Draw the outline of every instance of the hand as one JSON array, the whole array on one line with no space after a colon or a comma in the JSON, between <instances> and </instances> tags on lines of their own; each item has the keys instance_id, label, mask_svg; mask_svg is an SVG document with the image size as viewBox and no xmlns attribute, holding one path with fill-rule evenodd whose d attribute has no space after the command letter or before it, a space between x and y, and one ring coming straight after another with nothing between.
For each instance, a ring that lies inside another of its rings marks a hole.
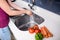
<instances>
[{"instance_id":1,"label":"hand","mask_svg":"<svg viewBox=\"0 0 60 40\"><path fill-rule=\"evenodd\" d=\"M26 10L26 14L30 16L32 15L32 11L28 10Z\"/></svg>"}]
</instances>

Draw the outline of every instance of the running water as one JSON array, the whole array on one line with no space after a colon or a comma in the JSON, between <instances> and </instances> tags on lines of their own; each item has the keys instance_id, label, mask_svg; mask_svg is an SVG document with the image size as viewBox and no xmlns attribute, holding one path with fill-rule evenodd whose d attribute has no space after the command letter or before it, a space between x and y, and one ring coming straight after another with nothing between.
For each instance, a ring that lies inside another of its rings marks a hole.
<instances>
[{"instance_id":1,"label":"running water","mask_svg":"<svg viewBox=\"0 0 60 40\"><path fill-rule=\"evenodd\" d=\"M31 27L35 25L34 16L32 14L30 17L30 25Z\"/></svg>"}]
</instances>

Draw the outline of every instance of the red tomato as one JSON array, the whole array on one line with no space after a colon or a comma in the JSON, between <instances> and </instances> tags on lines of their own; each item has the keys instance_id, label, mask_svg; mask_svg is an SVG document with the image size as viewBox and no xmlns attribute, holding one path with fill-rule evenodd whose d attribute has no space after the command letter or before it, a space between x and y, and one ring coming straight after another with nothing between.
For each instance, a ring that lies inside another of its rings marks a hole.
<instances>
[{"instance_id":1,"label":"red tomato","mask_svg":"<svg viewBox=\"0 0 60 40\"><path fill-rule=\"evenodd\" d=\"M39 29L38 25L34 25L33 28L34 29Z\"/></svg>"},{"instance_id":2,"label":"red tomato","mask_svg":"<svg viewBox=\"0 0 60 40\"><path fill-rule=\"evenodd\" d=\"M29 33L34 33L36 31L32 28L30 28L28 29Z\"/></svg>"},{"instance_id":3,"label":"red tomato","mask_svg":"<svg viewBox=\"0 0 60 40\"><path fill-rule=\"evenodd\" d=\"M36 28L35 33L40 33L42 31L38 29L37 30Z\"/></svg>"},{"instance_id":4,"label":"red tomato","mask_svg":"<svg viewBox=\"0 0 60 40\"><path fill-rule=\"evenodd\" d=\"M37 29L36 28L35 33L39 33L39 30Z\"/></svg>"},{"instance_id":5,"label":"red tomato","mask_svg":"<svg viewBox=\"0 0 60 40\"><path fill-rule=\"evenodd\" d=\"M41 29L39 29L39 33L41 33Z\"/></svg>"}]
</instances>

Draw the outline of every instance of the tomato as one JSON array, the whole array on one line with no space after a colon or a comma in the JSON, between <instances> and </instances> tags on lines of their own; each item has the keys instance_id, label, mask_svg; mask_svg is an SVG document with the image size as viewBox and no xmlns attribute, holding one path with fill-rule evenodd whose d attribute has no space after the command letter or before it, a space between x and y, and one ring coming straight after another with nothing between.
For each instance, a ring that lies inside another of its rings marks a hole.
<instances>
[{"instance_id":1,"label":"tomato","mask_svg":"<svg viewBox=\"0 0 60 40\"><path fill-rule=\"evenodd\" d=\"M41 33L41 29L39 29L39 33Z\"/></svg>"},{"instance_id":2,"label":"tomato","mask_svg":"<svg viewBox=\"0 0 60 40\"><path fill-rule=\"evenodd\" d=\"M38 28L37 30L36 28L35 33L40 33L41 32Z\"/></svg>"},{"instance_id":3,"label":"tomato","mask_svg":"<svg viewBox=\"0 0 60 40\"><path fill-rule=\"evenodd\" d=\"M33 32L37 33L40 33L41 31L38 26L39 25L34 25L34 26L29 28L29 33L35 33Z\"/></svg>"},{"instance_id":4,"label":"tomato","mask_svg":"<svg viewBox=\"0 0 60 40\"><path fill-rule=\"evenodd\" d=\"M29 33L34 33L36 31L32 28L30 28L28 29Z\"/></svg>"},{"instance_id":5,"label":"tomato","mask_svg":"<svg viewBox=\"0 0 60 40\"><path fill-rule=\"evenodd\" d=\"M37 29L36 28L35 33L39 33L39 30Z\"/></svg>"},{"instance_id":6,"label":"tomato","mask_svg":"<svg viewBox=\"0 0 60 40\"><path fill-rule=\"evenodd\" d=\"M39 29L38 25L34 25L33 28L34 29Z\"/></svg>"},{"instance_id":7,"label":"tomato","mask_svg":"<svg viewBox=\"0 0 60 40\"><path fill-rule=\"evenodd\" d=\"M41 30L40 29L36 29L35 32L36 33L41 33Z\"/></svg>"}]
</instances>

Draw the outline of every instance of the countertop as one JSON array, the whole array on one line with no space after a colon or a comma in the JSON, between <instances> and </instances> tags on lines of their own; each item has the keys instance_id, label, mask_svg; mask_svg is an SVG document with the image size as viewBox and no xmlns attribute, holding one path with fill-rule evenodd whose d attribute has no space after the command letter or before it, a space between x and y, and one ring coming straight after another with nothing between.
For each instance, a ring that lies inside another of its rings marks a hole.
<instances>
[{"instance_id":1,"label":"countertop","mask_svg":"<svg viewBox=\"0 0 60 40\"><path fill-rule=\"evenodd\" d=\"M37 7L36 5L36 10L34 12L38 15L44 18L46 20L41 24L38 26L40 27L45 25L50 31L51 32L52 32L54 36L51 38L46 38L48 39L44 38L44 40L60 40L60 31L59 33L60 27L60 15L58 15L54 13L44 9L40 7ZM27 31L22 31L17 28L13 22L11 18L10 17L9 27L16 39L17 40L35 40L34 35L36 34L31 34Z\"/></svg>"}]
</instances>

